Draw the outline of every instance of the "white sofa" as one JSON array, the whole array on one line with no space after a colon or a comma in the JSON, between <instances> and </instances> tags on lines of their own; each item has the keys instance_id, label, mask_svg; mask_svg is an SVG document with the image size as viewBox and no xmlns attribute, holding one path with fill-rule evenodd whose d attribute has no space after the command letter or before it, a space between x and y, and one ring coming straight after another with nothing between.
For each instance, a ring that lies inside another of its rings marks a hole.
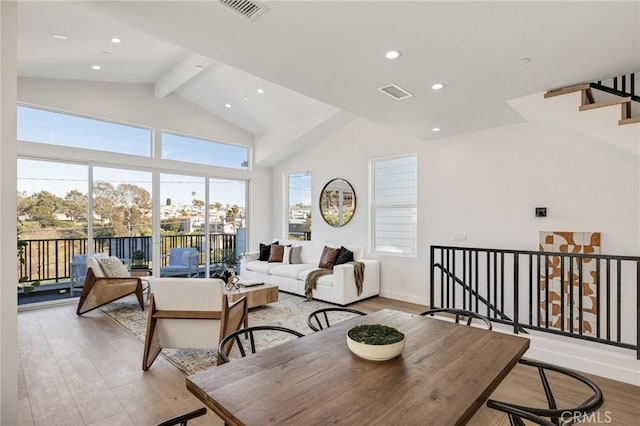
<instances>
[{"instance_id":1,"label":"white sofa","mask_svg":"<svg viewBox=\"0 0 640 426\"><path fill-rule=\"evenodd\" d=\"M271 263L258 260L259 252L245 254L241 260L240 267L241 279L248 281L258 281L278 286L279 290L303 296L305 295L305 280L308 273L317 268L324 246L340 248L341 244L319 242L297 241L282 239L276 239L282 245L302 246L301 256L303 264L285 264L278 262ZM354 260L363 262L365 266L364 271L363 292L358 296L355 280L353 265L348 263L334 266L333 274L324 276L318 280L316 288L313 292L313 298L343 306L357 301L378 295L380 291L380 260L364 259L362 248L344 244L344 247L354 252Z\"/></svg>"}]
</instances>

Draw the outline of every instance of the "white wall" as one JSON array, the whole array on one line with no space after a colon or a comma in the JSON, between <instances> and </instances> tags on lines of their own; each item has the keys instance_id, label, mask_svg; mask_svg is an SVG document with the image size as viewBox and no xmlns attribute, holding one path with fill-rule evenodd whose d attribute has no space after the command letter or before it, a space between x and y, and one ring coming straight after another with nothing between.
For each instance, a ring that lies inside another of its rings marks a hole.
<instances>
[{"instance_id":1,"label":"white wall","mask_svg":"<svg viewBox=\"0 0 640 426\"><path fill-rule=\"evenodd\" d=\"M15 119L17 56L17 44L16 40L17 26L16 2L2 1L0 5L0 209L1 218L0 225L0 257L2 266L0 270L0 425L17 425L17 304L16 281L17 274L16 255L16 214L16 130Z\"/></svg>"},{"instance_id":2,"label":"white wall","mask_svg":"<svg viewBox=\"0 0 640 426\"><path fill-rule=\"evenodd\" d=\"M304 152L273 168L274 207L273 216L274 237L284 236L286 232L285 219L286 215L285 206L286 195L284 182L288 173L308 170L312 171L312 239L318 241L339 242L362 246L368 251L369 204L368 181L370 159L421 151L425 142L401 135L395 131L375 124L363 119L356 119L323 139ZM382 293L389 297L422 303L426 303L426 288L425 281L415 276L425 277L428 272L428 267L424 257L425 237L424 228L419 226L419 241L421 252L418 258L379 257L382 261ZM355 189L357 205L354 217L347 225L341 228L334 228L324 222L317 207L320 193L324 185L330 180L338 177L348 180ZM419 169L423 171L425 158L419 155ZM424 202L421 196L419 210L424 211Z\"/></svg>"},{"instance_id":3,"label":"white wall","mask_svg":"<svg viewBox=\"0 0 640 426\"><path fill-rule=\"evenodd\" d=\"M191 103L173 94L163 98L154 97L152 86L143 85L28 78L18 78L18 99L20 103L38 106L115 121L153 128L157 134L164 130L206 139L253 147L253 135ZM63 147L47 147L37 144L20 143L18 147L18 154L23 155L72 160L81 160L89 155L96 164L117 164L134 167L156 168L162 170L183 173L206 174L224 178L248 179L250 197L248 202L249 244L258 245L257 241L271 237L267 227L271 224L270 210L263 207L270 204L270 169L259 166L247 171L161 160L158 156L154 158L138 158L110 153L95 154L89 151Z\"/></svg>"},{"instance_id":4,"label":"white wall","mask_svg":"<svg viewBox=\"0 0 640 426\"><path fill-rule=\"evenodd\" d=\"M638 154L622 155L607 144L573 138L527 123L495 128L427 142L416 140L362 119L357 119L320 141L315 146L273 168L274 208L273 212L275 236L285 234L283 181L286 173L305 170L312 171L313 195L312 239L320 241L337 241L368 246L368 163L370 159L417 151L419 168L418 257L414 259L381 255L382 294L393 298L426 304L429 272L429 246L433 244L536 250L538 246L538 232L542 230L602 231L602 252L606 254L637 255L640 251L640 180ZM324 223L316 206L323 184L335 177L345 178L354 185L358 203L355 218L345 228L332 228ZM548 207L548 218L534 218L534 207ZM452 242L453 233L467 233L467 242Z\"/></svg>"}]
</instances>

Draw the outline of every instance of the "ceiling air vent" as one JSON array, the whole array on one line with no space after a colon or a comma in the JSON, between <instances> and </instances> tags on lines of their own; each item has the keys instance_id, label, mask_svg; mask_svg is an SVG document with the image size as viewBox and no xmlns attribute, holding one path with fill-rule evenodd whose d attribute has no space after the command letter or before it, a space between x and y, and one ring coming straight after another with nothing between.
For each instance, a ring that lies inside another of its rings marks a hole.
<instances>
[{"instance_id":1,"label":"ceiling air vent","mask_svg":"<svg viewBox=\"0 0 640 426\"><path fill-rule=\"evenodd\" d=\"M260 16L268 11L267 7L259 3L251 1L245 0L218 0L218 4L251 21L254 21Z\"/></svg>"},{"instance_id":2,"label":"ceiling air vent","mask_svg":"<svg viewBox=\"0 0 640 426\"><path fill-rule=\"evenodd\" d=\"M388 95L396 100L400 100L411 97L414 95L398 86L394 84L388 85L377 89Z\"/></svg>"}]
</instances>

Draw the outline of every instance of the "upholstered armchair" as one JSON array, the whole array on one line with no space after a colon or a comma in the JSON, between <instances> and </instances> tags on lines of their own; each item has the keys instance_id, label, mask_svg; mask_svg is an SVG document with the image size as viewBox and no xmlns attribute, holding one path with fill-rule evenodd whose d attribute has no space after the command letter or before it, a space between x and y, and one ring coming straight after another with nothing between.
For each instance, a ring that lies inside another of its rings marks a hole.
<instances>
[{"instance_id":1,"label":"upholstered armchair","mask_svg":"<svg viewBox=\"0 0 640 426\"><path fill-rule=\"evenodd\" d=\"M163 348L195 348L216 350L220 341L227 335L241 328L247 315L248 309L247 298L243 297L230 305L227 296L223 291L224 283L221 279L173 278L160 278L155 280L150 300L142 367L144 371L148 370Z\"/></svg>"}]
</instances>

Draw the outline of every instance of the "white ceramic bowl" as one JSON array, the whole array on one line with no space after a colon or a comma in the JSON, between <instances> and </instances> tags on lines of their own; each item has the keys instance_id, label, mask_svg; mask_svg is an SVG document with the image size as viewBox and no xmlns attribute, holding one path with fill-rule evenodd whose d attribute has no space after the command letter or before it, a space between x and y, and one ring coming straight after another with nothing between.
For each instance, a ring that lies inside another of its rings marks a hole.
<instances>
[{"instance_id":1,"label":"white ceramic bowl","mask_svg":"<svg viewBox=\"0 0 640 426\"><path fill-rule=\"evenodd\" d=\"M350 338L347 331L347 344L350 350L356 355L367 360L382 361L391 359L399 355L404 350L406 342L406 336L403 332L404 338L398 342L386 345L371 345L358 342Z\"/></svg>"}]
</instances>

